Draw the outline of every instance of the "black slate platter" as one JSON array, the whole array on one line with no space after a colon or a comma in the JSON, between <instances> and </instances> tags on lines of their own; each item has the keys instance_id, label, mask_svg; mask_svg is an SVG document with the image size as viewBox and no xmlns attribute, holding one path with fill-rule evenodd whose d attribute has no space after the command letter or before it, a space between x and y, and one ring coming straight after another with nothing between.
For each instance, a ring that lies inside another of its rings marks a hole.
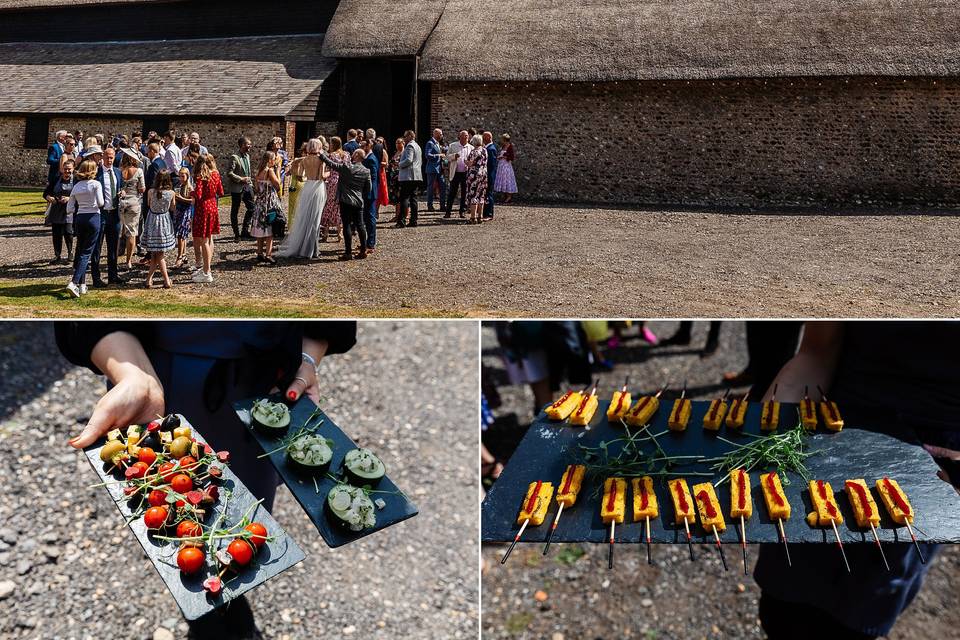
<instances>
[{"instance_id":1,"label":"black slate platter","mask_svg":"<svg viewBox=\"0 0 960 640\"><path fill-rule=\"evenodd\" d=\"M250 565L237 574L230 572L224 575L224 589L216 596L208 596L201 587L205 575L183 576L175 563L179 545L173 541L158 540L148 533L142 518L136 518L128 525L169 590L186 620L194 620L213 610L228 604L233 599L274 577L303 560L305 554L293 539L289 537L266 509L259 506L251 513L251 519L262 523L274 540L266 542L257 553ZM220 499L214 509L217 514L210 514L205 522L209 525L224 506L226 490L232 492L227 508L227 523L238 522L256 499L227 465L224 470L221 486ZM102 482L118 479L119 473L106 473L107 465L100 460L99 453L105 440L83 451ZM105 488L125 519L129 519L132 513L131 504L122 492L123 484L107 484ZM200 434L194 430L194 437L201 443L205 442ZM181 415L182 424L189 427L189 422ZM173 535L172 531L164 535Z\"/></svg>"},{"instance_id":2,"label":"black slate platter","mask_svg":"<svg viewBox=\"0 0 960 640\"><path fill-rule=\"evenodd\" d=\"M923 449L887 435L865 430L849 424L840 433L826 433L822 428L807 440L807 449L821 452L806 460L810 478L826 480L832 484L845 522L838 529L844 542L873 542L871 531L858 529L843 486L846 479L865 478L881 511L880 539L886 541L911 542L906 528L897 528L885 511L873 483L884 475L896 479L908 496L915 510L915 531L920 542L960 542L960 495L936 476L937 466ZM556 488L567 465L576 461L578 445L593 446L623 437L624 426L608 424L605 413L610 401L601 401L597 413L587 429L551 421L541 411L482 504L482 541L511 542L519 528L516 519L529 484L539 479L552 482ZM704 430L701 424L710 402L693 401L691 419L685 432L659 434L658 441L668 455L702 455L709 458L722 455L734 447L718 439L717 435L740 444L755 439L722 426L718 434ZM602 523L599 513L603 479L587 479L573 508L564 509L553 540L557 542L607 542L609 526ZM805 480L791 472L785 491L793 513L784 524L789 543L820 543L834 540L833 530L809 527L803 518L812 508ZM778 529L766 513L759 477L763 469L750 472L754 508L753 517L745 522L748 543L779 542ZM651 523L652 543L687 543L682 525L674 524L672 503L666 481L654 480L661 516ZM615 529L617 542L642 542L644 522L632 523L632 489L628 483L627 520ZM728 526L721 539L739 542L739 522L735 528L729 516L730 490L728 480L716 489ZM553 501L543 526L526 528L522 540L529 542L544 542L558 505ZM649 428L654 435L665 431L672 400L663 401ZM797 425L797 405L782 404L779 432ZM759 435L760 403L749 404L744 431ZM698 519L690 532L704 541L712 540L712 534L702 530ZM721 475L710 477L688 476L688 484L720 481ZM682 466L682 472L710 472L709 465L697 464ZM623 446L618 443L609 449L615 453Z\"/></svg>"},{"instance_id":3,"label":"black slate platter","mask_svg":"<svg viewBox=\"0 0 960 640\"><path fill-rule=\"evenodd\" d=\"M298 470L291 466L285 451L281 450L272 452L269 458L282 479L318 530L321 536L329 547L336 548L408 519L418 514L418 507L406 497L389 478L390 460L383 460L388 473L381 481L370 496L372 500L382 499L386 503L384 508L376 510L376 526L355 533L332 519L325 510L326 497L335 482L325 475L316 477L316 488L313 475ZM343 459L348 451L357 447L356 443L348 436L306 396L302 396L297 402L290 406L291 422L287 434L292 434L304 425L313 412L317 411L316 417L310 422L311 426L322 419L322 425L314 432L333 441L333 455L330 466L330 473L337 476ZM250 427L250 411L255 400L251 398L233 404L238 416L265 452L276 450L282 439L267 436ZM284 401L280 396L275 396L272 401Z\"/></svg>"}]
</instances>

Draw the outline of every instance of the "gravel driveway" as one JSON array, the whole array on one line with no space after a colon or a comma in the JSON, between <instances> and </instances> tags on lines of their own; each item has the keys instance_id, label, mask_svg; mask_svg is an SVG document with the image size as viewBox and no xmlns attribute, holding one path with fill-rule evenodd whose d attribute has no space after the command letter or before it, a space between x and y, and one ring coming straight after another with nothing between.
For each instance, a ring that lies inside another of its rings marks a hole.
<instances>
[{"instance_id":1,"label":"gravel driveway","mask_svg":"<svg viewBox=\"0 0 960 640\"><path fill-rule=\"evenodd\" d=\"M177 273L173 291L144 291L130 286L123 295L184 302L229 302L255 300L295 309L305 315L600 317L855 317L954 316L960 313L960 292L956 268L960 231L955 217L926 215L752 214L695 211L499 206L496 221L479 227L444 221L436 214L424 214L419 228L398 230L387 223L393 212L382 214L376 256L344 265L335 261L342 245L328 243L317 262L299 261L276 267L254 266L254 244L218 241L215 285L192 285L186 272ZM51 255L49 232L36 217L0 218L0 310L20 316L42 313L13 303L26 292L5 290L2 285L67 282L70 270L45 264ZM64 312L83 313L82 307L65 303ZM227 210L221 209L222 224L227 225Z\"/></svg>"},{"instance_id":2,"label":"gravel driveway","mask_svg":"<svg viewBox=\"0 0 960 640\"><path fill-rule=\"evenodd\" d=\"M706 545L696 545L697 563L691 563L683 545L657 545L654 549L655 566L648 566L642 545L618 551L615 571L607 571L607 549L602 545L561 544L551 549L550 557L542 558L540 545L519 545L506 565L498 564L505 546L485 544L482 550L482 602L484 639L610 640L624 638L695 640L706 638L764 639L756 616L759 591L752 579L741 575L736 548L726 551L731 570L725 573L714 549ZM720 334L720 348L713 357L701 360L697 352L706 340L706 322L695 323L691 347L648 348L638 340L631 340L613 355L617 365L613 372L596 373L606 394L629 374L639 387L654 387L663 379L688 380L694 400L716 397L722 372L740 370L747 362L744 324L724 321ZM951 544L936 560L919 595L898 622L890 638L913 639L955 638L960 622L957 595L960 591L960 547ZM503 406L494 413L499 416L516 413L522 426L532 419L533 395L526 387L500 386ZM483 365L498 379L503 373L492 328L482 329ZM670 336L677 323L650 323L657 336ZM755 561L755 552L747 558Z\"/></svg>"},{"instance_id":3,"label":"gravel driveway","mask_svg":"<svg viewBox=\"0 0 960 640\"><path fill-rule=\"evenodd\" d=\"M347 354L324 360L321 374L328 401L324 408L352 435L370 443L390 460L391 474L420 506L420 516L339 549L330 550L285 487L278 491L274 516L308 553L307 560L247 595L266 638L475 638L478 627L478 591L476 493L476 325L463 322L361 323L357 346ZM85 459L65 442L85 422L104 387L102 381L86 370L68 366L55 349L50 323L0 323L0 476L0 638L158 638L183 638L187 632L172 599L102 489L88 489L96 478Z\"/></svg>"}]
</instances>

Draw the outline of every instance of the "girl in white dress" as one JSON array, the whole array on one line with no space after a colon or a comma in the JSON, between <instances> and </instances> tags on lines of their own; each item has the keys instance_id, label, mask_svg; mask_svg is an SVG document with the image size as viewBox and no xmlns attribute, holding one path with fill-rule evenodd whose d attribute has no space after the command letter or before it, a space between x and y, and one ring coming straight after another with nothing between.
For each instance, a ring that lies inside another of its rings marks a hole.
<instances>
[{"instance_id":1,"label":"girl in white dress","mask_svg":"<svg viewBox=\"0 0 960 640\"><path fill-rule=\"evenodd\" d=\"M325 181L331 170L319 159L319 154L324 148L325 142L322 137L309 139L306 154L300 161L300 170L304 181L297 200L293 226L288 235L283 248L278 252L278 256L287 258L294 257L316 258L319 254L318 243L321 216L326 203L326 190Z\"/></svg>"}]
</instances>

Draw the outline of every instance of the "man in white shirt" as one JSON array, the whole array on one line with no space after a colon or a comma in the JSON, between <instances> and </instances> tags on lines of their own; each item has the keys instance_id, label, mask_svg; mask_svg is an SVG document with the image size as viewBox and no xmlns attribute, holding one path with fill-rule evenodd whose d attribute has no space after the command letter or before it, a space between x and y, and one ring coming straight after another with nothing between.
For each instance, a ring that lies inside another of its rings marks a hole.
<instances>
[{"instance_id":1,"label":"man in white shirt","mask_svg":"<svg viewBox=\"0 0 960 640\"><path fill-rule=\"evenodd\" d=\"M470 134L464 130L459 132L458 140L452 143L448 147L446 156L449 163L449 179L448 196L444 218L451 218L453 202L459 189L460 200L459 217L463 218L466 207L466 177L467 173L466 160L473 148L468 142Z\"/></svg>"},{"instance_id":2,"label":"man in white shirt","mask_svg":"<svg viewBox=\"0 0 960 640\"><path fill-rule=\"evenodd\" d=\"M199 145L201 155L204 156L208 154L207 148L201 144L199 132L192 132L189 136L189 143Z\"/></svg>"},{"instance_id":3,"label":"man in white shirt","mask_svg":"<svg viewBox=\"0 0 960 640\"><path fill-rule=\"evenodd\" d=\"M164 152L163 159L168 171L170 171L174 180L175 186L178 181L178 173L182 163L182 153L180 149L176 144L174 140L174 133L171 131L166 131L163 136L164 148Z\"/></svg>"}]
</instances>

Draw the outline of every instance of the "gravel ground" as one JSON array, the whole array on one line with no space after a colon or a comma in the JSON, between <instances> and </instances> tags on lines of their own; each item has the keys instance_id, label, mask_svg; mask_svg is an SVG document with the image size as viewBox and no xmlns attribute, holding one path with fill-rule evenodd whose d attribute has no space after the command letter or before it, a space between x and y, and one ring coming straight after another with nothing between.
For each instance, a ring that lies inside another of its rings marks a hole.
<instances>
[{"instance_id":1,"label":"gravel ground","mask_svg":"<svg viewBox=\"0 0 960 640\"><path fill-rule=\"evenodd\" d=\"M273 515L309 555L304 562L247 595L266 638L475 638L478 627L477 521L475 511L462 507L476 502L476 385L476 327L471 322L361 323L357 346L349 353L323 361L327 411L353 434L383 452L391 461L391 474L412 496L422 511L418 517L336 550L328 549L289 492L281 486ZM0 464L0 638L182 638L187 629L164 586L119 518L105 491L87 488L96 478L82 455L66 447L66 440L85 422L104 387L101 380L85 370L66 365L54 347L49 323L5 323L0 336Z\"/></svg>"},{"instance_id":2,"label":"gravel ground","mask_svg":"<svg viewBox=\"0 0 960 640\"><path fill-rule=\"evenodd\" d=\"M380 315L435 315L570 317L744 317L862 317L955 316L960 312L960 297L955 268L960 231L954 217L929 215L750 214L667 210L650 211L538 206L499 207L496 221L479 227L442 221L437 214L424 214L420 228L397 230L387 223L393 211L382 213L376 256L348 264L335 262L342 245L327 244L318 262L299 261L276 267L255 266L253 243L219 242L215 286L190 284L188 273L177 273L173 292L131 290L129 294L182 301L278 300L303 309L303 314ZM0 281L68 281L68 269L45 264L51 254L49 232L38 217L7 217L0 222ZM30 315L41 312L17 306L10 313ZM225 225L228 211L221 209L221 219Z\"/></svg>"},{"instance_id":3,"label":"gravel ground","mask_svg":"<svg viewBox=\"0 0 960 640\"><path fill-rule=\"evenodd\" d=\"M728 551L732 571L725 573L714 549L704 545L697 549L697 563L691 563L683 545L659 545L654 548L655 566L648 566L642 553L620 550L614 572L606 570L607 550L601 545L562 544L545 560L538 545L519 545L506 566L498 564L505 548L501 545L482 546L482 636L486 639L596 639L629 638L694 640L702 638L764 638L756 616L759 591L752 579L735 570L736 556ZM744 324L725 321L720 333L720 348L713 357L701 360L695 352L706 339L706 322L695 323L692 348L673 347L650 349L636 339L612 354L617 365L613 372L598 373L603 389L619 386L627 373L640 386L653 387L666 377L676 380L688 377L693 399L714 398L722 372L741 369L746 363ZM949 546L935 562L918 597L901 618L889 638L916 639L955 638L960 627L960 609L956 606L960 585L960 546ZM494 412L498 417L514 412L524 426L532 419L533 396L527 387L500 386L503 406ZM491 328L482 329L483 362L485 370L498 377L504 376L496 348L496 338ZM651 323L657 336L670 336L676 323Z\"/></svg>"}]
</instances>

